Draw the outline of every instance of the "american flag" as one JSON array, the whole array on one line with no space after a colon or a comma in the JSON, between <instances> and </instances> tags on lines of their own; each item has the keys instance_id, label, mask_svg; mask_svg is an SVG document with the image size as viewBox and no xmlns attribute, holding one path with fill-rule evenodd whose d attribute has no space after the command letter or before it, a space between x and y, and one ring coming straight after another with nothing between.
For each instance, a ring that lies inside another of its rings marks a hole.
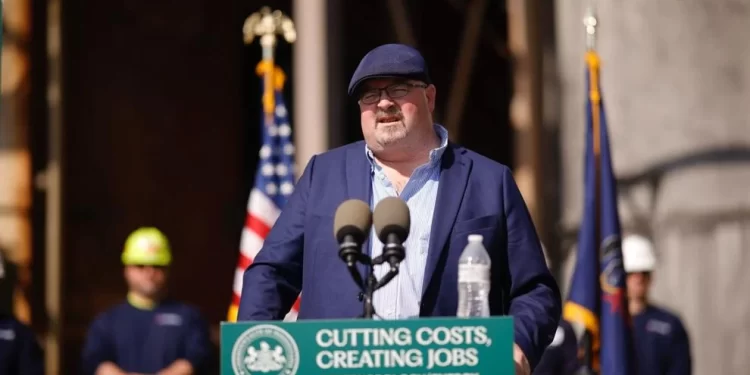
<instances>
[{"instance_id":1,"label":"american flag","mask_svg":"<svg viewBox=\"0 0 750 375\"><path fill-rule=\"evenodd\" d=\"M265 102L264 109L261 119L263 124L262 131L263 142L259 154L259 163L256 171L255 182L250 194L247 206L247 215L241 237L240 255L235 274L232 303L229 310L228 319L231 323L236 321L243 284L243 275L245 270L251 263L262 247L266 237L279 216L294 188L294 147L291 137L291 128L287 111L282 94L283 88L284 72L276 66L273 75L274 86L273 97L273 104ZM285 320L296 320L299 303L299 298L286 316ZM270 66L265 62L260 62L257 71L266 75L266 69ZM274 113L268 113L270 108Z\"/></svg>"}]
</instances>

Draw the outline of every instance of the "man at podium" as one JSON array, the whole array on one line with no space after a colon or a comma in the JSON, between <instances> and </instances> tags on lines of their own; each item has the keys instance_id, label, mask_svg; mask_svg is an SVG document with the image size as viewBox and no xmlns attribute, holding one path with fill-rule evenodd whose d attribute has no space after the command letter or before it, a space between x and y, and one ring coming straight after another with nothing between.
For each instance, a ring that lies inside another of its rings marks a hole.
<instances>
[{"instance_id":1,"label":"man at podium","mask_svg":"<svg viewBox=\"0 0 750 375\"><path fill-rule=\"evenodd\" d=\"M363 140L312 157L286 205L267 237L262 248L244 274L238 320L281 320L303 290L298 319L343 319L363 316L362 294L338 254L339 244L332 233L334 214L341 203L350 199L363 200L373 209L383 198L397 196L408 205L411 225L404 246L406 251L397 276L376 292L373 305L378 317L386 319L438 316L456 316L458 291L457 274L458 260L470 234L481 234L492 261L490 307L491 315L510 315L514 317L514 360L521 373L529 374L556 333L561 311L559 287L547 269L533 223L509 168L449 141L446 129L433 121L432 113L435 107L436 88L431 82L424 58L417 50L401 44L387 44L373 49L361 61L351 79L348 94L359 102ZM372 233L362 246L362 252L375 256L382 251L382 245Z\"/></svg>"}]
</instances>

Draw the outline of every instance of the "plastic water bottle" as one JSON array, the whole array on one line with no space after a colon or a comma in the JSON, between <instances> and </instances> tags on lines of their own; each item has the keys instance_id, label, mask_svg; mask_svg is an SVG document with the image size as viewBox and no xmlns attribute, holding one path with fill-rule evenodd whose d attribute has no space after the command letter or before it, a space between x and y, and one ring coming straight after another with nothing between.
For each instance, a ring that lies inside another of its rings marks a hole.
<instances>
[{"instance_id":1,"label":"plastic water bottle","mask_svg":"<svg viewBox=\"0 0 750 375\"><path fill-rule=\"evenodd\" d=\"M490 277L491 261L488 253L483 245L483 235L473 234L468 236L468 243L459 259L458 272L458 295L459 295L457 317L486 317L490 316L488 299L490 288Z\"/></svg>"}]
</instances>

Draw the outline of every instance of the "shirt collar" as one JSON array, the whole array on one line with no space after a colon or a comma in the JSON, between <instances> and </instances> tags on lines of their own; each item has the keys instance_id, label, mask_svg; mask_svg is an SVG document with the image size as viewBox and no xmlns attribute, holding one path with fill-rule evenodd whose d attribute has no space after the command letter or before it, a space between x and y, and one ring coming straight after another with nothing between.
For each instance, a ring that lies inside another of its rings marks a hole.
<instances>
[{"instance_id":1,"label":"shirt collar","mask_svg":"<svg viewBox=\"0 0 750 375\"><path fill-rule=\"evenodd\" d=\"M449 138L448 135L448 131L441 125L437 123L433 125L434 129L440 140L440 145L436 148L432 149L429 154L429 160L428 164L431 166L437 165L440 161L447 147L448 142ZM365 144L366 155L373 169L379 167L375 161L374 156L370 148Z\"/></svg>"},{"instance_id":2,"label":"shirt collar","mask_svg":"<svg viewBox=\"0 0 750 375\"><path fill-rule=\"evenodd\" d=\"M140 310L153 310L157 305L156 301L149 300L139 296L137 294L130 292L127 296L127 300L130 305Z\"/></svg>"}]
</instances>

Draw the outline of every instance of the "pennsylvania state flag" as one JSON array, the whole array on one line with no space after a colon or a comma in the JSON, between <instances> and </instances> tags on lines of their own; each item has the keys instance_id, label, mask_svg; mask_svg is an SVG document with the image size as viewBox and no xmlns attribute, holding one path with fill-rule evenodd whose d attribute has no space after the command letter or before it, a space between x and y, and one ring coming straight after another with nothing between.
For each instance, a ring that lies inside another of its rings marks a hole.
<instances>
[{"instance_id":1,"label":"pennsylvania state flag","mask_svg":"<svg viewBox=\"0 0 750 375\"><path fill-rule=\"evenodd\" d=\"M622 258L620 225L617 204L617 191L612 167L605 113L599 86L599 56L591 50L586 53L587 73L587 128L586 133L584 211L579 234L577 260L568 298L564 306L563 318L579 328L585 328L585 334L579 341L581 347L579 352L591 373L605 375L633 375L636 370L633 353L630 318L627 306L625 275Z\"/></svg>"}]
</instances>

